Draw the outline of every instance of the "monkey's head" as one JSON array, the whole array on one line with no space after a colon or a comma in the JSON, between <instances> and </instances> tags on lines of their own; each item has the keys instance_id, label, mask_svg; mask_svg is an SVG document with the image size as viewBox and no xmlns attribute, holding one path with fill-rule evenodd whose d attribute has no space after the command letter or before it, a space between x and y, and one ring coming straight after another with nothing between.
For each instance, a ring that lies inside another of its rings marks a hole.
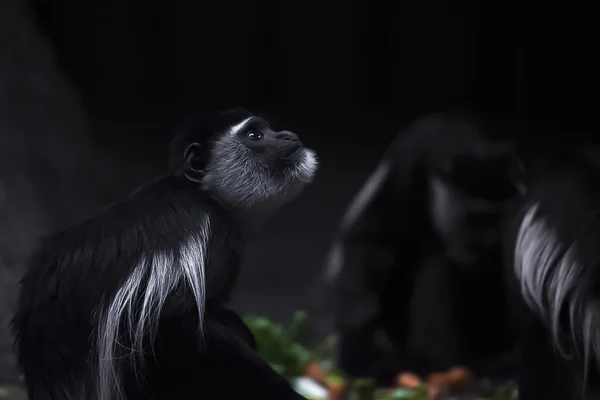
<instances>
[{"instance_id":1,"label":"monkey's head","mask_svg":"<svg viewBox=\"0 0 600 400\"><path fill-rule=\"evenodd\" d=\"M522 194L524 189L522 164L514 147L510 144L492 143L487 147L468 148L461 152L451 155L450 159L436 170L432 171L432 177L430 183L430 200L433 225L438 236L445 245L448 257L463 265L476 265L480 258L486 255L488 251L496 248L501 232L501 223L507 209L511 205L513 200Z\"/></svg>"},{"instance_id":2,"label":"monkey's head","mask_svg":"<svg viewBox=\"0 0 600 400\"><path fill-rule=\"evenodd\" d=\"M285 130L274 130L266 120L244 109L234 109L204 116L195 122L194 126L180 133L171 143L171 165L174 173L183 179L195 182L222 202L237 209L264 207L272 208L284 203L298 193L304 185L311 182L316 172L318 164L315 152L305 147L296 134Z\"/></svg>"}]
</instances>

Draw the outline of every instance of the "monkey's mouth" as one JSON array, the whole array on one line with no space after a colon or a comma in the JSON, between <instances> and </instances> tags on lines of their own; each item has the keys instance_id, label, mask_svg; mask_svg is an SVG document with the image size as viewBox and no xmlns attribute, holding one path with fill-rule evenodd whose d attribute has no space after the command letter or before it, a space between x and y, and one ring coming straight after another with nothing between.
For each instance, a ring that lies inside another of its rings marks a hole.
<instances>
[{"instance_id":1,"label":"monkey's mouth","mask_svg":"<svg viewBox=\"0 0 600 400\"><path fill-rule=\"evenodd\" d=\"M300 152L303 148L303 146L300 142L291 146L284 151L283 150L282 155L283 159L287 159L286 160L295 158Z\"/></svg>"}]
</instances>

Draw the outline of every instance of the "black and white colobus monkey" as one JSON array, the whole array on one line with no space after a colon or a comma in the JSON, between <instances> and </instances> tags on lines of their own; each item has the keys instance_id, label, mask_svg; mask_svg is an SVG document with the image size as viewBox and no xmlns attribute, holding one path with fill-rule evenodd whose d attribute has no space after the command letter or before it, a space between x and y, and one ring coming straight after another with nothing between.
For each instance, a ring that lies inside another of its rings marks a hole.
<instances>
[{"instance_id":1,"label":"black and white colobus monkey","mask_svg":"<svg viewBox=\"0 0 600 400\"><path fill-rule=\"evenodd\" d=\"M18 310L13 321L17 353L31 400L235 399L240 398L298 399L302 398L255 353L253 337L238 316L224 307L238 271L240 250L240 221L257 222L256 215L268 213L290 199L313 178L317 168L315 153L304 147L295 134L288 131L274 131L266 120L244 110L235 109L204 118L174 139L171 148L172 172L142 187L125 200L102 211L93 217L45 239L31 258L29 269L23 280Z\"/></svg>"},{"instance_id":2,"label":"black and white colobus monkey","mask_svg":"<svg viewBox=\"0 0 600 400\"><path fill-rule=\"evenodd\" d=\"M339 363L349 375L375 377L385 383L404 369L424 373L444 370L458 363L476 368L480 363L481 373L488 373L486 362L510 354L511 346L507 307L505 303L499 235L506 204L519 193L518 175L519 163L511 144L492 139L483 125L474 118L461 114L443 114L424 117L413 124L395 141L349 207L327 261L327 280L335 285L337 308L335 313L336 327L340 331Z\"/></svg>"},{"instance_id":3,"label":"black and white colobus monkey","mask_svg":"<svg viewBox=\"0 0 600 400\"><path fill-rule=\"evenodd\" d=\"M516 308L515 323L521 359L519 373L519 400L600 399L600 250L600 147L589 145L571 144L545 151L535 150L536 158L527 157L527 193L517 206L509 225L507 245L508 272Z\"/></svg>"}]
</instances>

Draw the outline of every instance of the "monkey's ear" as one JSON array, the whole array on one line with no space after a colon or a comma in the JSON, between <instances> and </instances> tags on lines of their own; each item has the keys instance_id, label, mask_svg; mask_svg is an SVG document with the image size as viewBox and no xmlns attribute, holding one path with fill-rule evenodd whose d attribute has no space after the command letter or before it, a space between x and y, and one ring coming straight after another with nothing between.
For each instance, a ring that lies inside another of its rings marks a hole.
<instances>
[{"instance_id":1,"label":"monkey's ear","mask_svg":"<svg viewBox=\"0 0 600 400\"><path fill-rule=\"evenodd\" d=\"M186 178L190 180L195 182L200 183L204 175L204 171L205 161L202 156L203 152L200 145L197 143L191 143L186 149L184 153L184 166L183 171Z\"/></svg>"}]
</instances>

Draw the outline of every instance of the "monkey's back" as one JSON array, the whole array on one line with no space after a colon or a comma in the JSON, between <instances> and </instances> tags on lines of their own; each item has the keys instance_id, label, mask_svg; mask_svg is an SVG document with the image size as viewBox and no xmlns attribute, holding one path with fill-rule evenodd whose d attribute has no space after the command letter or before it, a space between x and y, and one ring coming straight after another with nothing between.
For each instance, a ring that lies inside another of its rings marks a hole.
<instances>
[{"instance_id":1,"label":"monkey's back","mask_svg":"<svg viewBox=\"0 0 600 400\"><path fill-rule=\"evenodd\" d=\"M586 332L595 332L600 328L597 305L600 298L600 267L597 246L600 234L600 149L590 146L569 145L558 148L552 148L535 155L530 161L529 189L525 197L517 202L508 220L506 240L506 275L513 307L514 327L518 337L522 358L519 374L519 397L524 400L535 399L596 398L600 388L600 378L596 372L600 359L586 338ZM585 384L583 378L586 366L589 370ZM582 396L581 389L586 390L589 397ZM582 359L588 351L589 360Z\"/></svg>"},{"instance_id":2,"label":"monkey's back","mask_svg":"<svg viewBox=\"0 0 600 400\"><path fill-rule=\"evenodd\" d=\"M58 392L66 387L81 391L73 386L89 381L90 363L94 361L94 339L100 308L107 303L131 272L142 255L175 249L192 232L198 232L207 214L222 214L205 193L167 176L144 186L122 201L103 210L90 218L43 239L31 258L23 280L16 313L12 324L18 358L23 371L31 399L46 398L51 393L59 398L65 397Z\"/></svg>"}]
</instances>

